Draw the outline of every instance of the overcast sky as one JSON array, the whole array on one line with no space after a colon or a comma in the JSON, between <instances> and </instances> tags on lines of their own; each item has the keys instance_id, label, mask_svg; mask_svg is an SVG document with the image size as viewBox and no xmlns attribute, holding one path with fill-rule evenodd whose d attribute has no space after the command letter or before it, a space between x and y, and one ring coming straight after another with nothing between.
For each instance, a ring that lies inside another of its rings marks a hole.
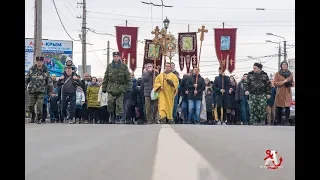
<instances>
[{"instance_id":1,"label":"overcast sky","mask_svg":"<svg viewBox=\"0 0 320 180\"><path fill-rule=\"evenodd\" d=\"M188 32L188 23L190 28L190 32L195 31L204 24L209 31L205 36L203 43L201 60L200 64L201 74L206 77L213 78L217 75L218 62L215 54L214 43L213 28L222 27L222 22L225 22L225 27L238 28L237 35L236 58L236 69L233 74L240 76L244 73L251 70L253 63L258 60L248 59L248 56L257 57L276 54L278 53L278 45L264 42L267 40L278 42L283 39L265 35L269 32L286 38L289 45L295 45L295 0L240 0L228 0L224 1L202 0L176 0L174 1L164 0L164 4L175 6L172 8L164 8L163 13L164 19L166 15L171 22L168 29L177 39L177 32ZM117 0L113 1L99 0L87 0L87 27L94 30L99 33L104 33L115 34L115 26L125 26L125 20L128 20L128 26L132 26L139 27L138 39L142 41L145 39L153 39L151 32L156 25L162 27L162 12L161 7L153 7L143 4L138 0ZM87 37L87 42L93 44L87 46L87 64L92 65L92 75L97 76L103 76L106 65L106 51L102 50L107 47L107 41L110 41L110 47L117 50L116 38L112 36L96 34L89 31ZM78 40L81 27L81 20L75 17L82 15L82 9L77 4L78 0L55 0L59 12L63 23L72 38ZM52 2L52 0L43 1L43 39L64 40L71 40L64 30L60 22ZM26 0L25 15L26 26L25 31L26 38L32 38L34 29L34 0ZM276 72L278 59L277 57L261 58L265 70L268 74ZM136 76L140 77L143 60L144 49L144 44L138 42L138 67L136 71ZM81 43L78 41L74 41L74 61L76 65L81 64ZM289 59L295 57L295 49L293 46L288 46L287 54ZM178 70L177 54L173 59ZM264 8L267 10L257 12L256 8ZM152 0L152 2L160 4L162 0ZM151 0L144 0L148 2Z\"/></svg>"}]
</instances>

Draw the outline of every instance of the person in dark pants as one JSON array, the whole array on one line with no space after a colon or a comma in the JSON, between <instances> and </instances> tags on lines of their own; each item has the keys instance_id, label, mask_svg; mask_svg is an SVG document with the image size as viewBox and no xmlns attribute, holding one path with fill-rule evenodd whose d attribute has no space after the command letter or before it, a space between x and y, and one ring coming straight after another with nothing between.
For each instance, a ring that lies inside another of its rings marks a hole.
<instances>
[{"instance_id":1,"label":"person in dark pants","mask_svg":"<svg viewBox=\"0 0 320 180\"><path fill-rule=\"evenodd\" d=\"M213 112L214 106L213 106L214 104L212 96L213 96L212 93L213 92L211 88L209 88L211 87L207 88L205 97L206 99L206 103L207 119L207 123L211 125L212 123L213 125Z\"/></svg>"},{"instance_id":2,"label":"person in dark pants","mask_svg":"<svg viewBox=\"0 0 320 180\"><path fill-rule=\"evenodd\" d=\"M66 119L66 123L73 124L71 123L75 123L74 115L75 115L76 98L76 94L77 86L79 86L81 84L79 79L75 76L72 76L72 67L70 66L65 66L65 68L66 76L61 76L58 82L58 83L61 87L61 104L62 114L62 118ZM68 104L70 101L69 116L67 119L67 112Z\"/></svg>"},{"instance_id":3,"label":"person in dark pants","mask_svg":"<svg viewBox=\"0 0 320 180\"><path fill-rule=\"evenodd\" d=\"M43 123L47 122L46 121L47 115L47 109L48 99L48 95L46 95L44 96L43 107L42 122Z\"/></svg>"},{"instance_id":4,"label":"person in dark pants","mask_svg":"<svg viewBox=\"0 0 320 180\"><path fill-rule=\"evenodd\" d=\"M126 123L129 124L135 123L134 122L134 121L136 117L136 109L138 101L137 99L140 92L138 87L137 86L137 80L135 79L133 73L131 77L132 79L132 88L131 92L128 93L127 113Z\"/></svg>"},{"instance_id":5,"label":"person in dark pants","mask_svg":"<svg viewBox=\"0 0 320 180\"><path fill-rule=\"evenodd\" d=\"M102 92L102 87L101 85L99 90L98 97L98 102L100 102L100 106L101 106L99 110L99 115L100 123L103 124L108 124L109 122L109 112L107 110L108 103L107 99L108 95L107 92L105 93Z\"/></svg>"},{"instance_id":6,"label":"person in dark pants","mask_svg":"<svg viewBox=\"0 0 320 180\"><path fill-rule=\"evenodd\" d=\"M246 73L245 73L242 78L240 82L239 82L236 90L236 94L235 98L240 104L240 108L241 120L243 124L244 125L248 125L250 117L249 105L248 100L249 100L249 96L247 95L245 95L244 86L244 81L248 80L247 79L248 74Z\"/></svg>"},{"instance_id":7,"label":"person in dark pants","mask_svg":"<svg viewBox=\"0 0 320 180\"><path fill-rule=\"evenodd\" d=\"M91 81L91 76L87 73L85 73L83 79L82 81L81 79L81 87L83 90L85 97L86 95L88 85ZM87 121L89 120L89 116L87 104L87 99L86 101L83 105L82 107L83 115L84 120Z\"/></svg>"},{"instance_id":8,"label":"person in dark pants","mask_svg":"<svg viewBox=\"0 0 320 180\"><path fill-rule=\"evenodd\" d=\"M49 97L48 102L50 106L50 117L51 123L56 123L54 122L58 123L60 121L58 105L59 101L59 98L55 93L50 96L52 97Z\"/></svg>"},{"instance_id":9,"label":"person in dark pants","mask_svg":"<svg viewBox=\"0 0 320 180\"><path fill-rule=\"evenodd\" d=\"M188 89L187 82L188 77L192 74L190 73L186 74L188 75L184 75L180 85L180 94L182 97L181 108L183 116L182 119L183 117L183 124L187 124L188 122L188 94L186 94L186 93Z\"/></svg>"},{"instance_id":10,"label":"person in dark pants","mask_svg":"<svg viewBox=\"0 0 320 180\"><path fill-rule=\"evenodd\" d=\"M217 109L218 121L219 119L218 124L225 124L227 118L226 113L227 115L227 105L229 94L229 88L230 80L229 76L226 76L222 70L220 66L219 68L219 76L216 76L213 85L213 89L215 92L216 103ZM221 118L221 107L223 110L223 115L222 122L220 122Z\"/></svg>"}]
</instances>

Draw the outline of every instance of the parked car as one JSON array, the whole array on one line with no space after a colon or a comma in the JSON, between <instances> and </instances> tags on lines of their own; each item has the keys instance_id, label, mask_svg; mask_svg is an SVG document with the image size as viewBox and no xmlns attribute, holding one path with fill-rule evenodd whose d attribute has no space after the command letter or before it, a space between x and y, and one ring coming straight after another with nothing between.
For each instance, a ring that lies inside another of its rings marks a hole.
<instances>
[{"instance_id":1,"label":"parked car","mask_svg":"<svg viewBox=\"0 0 320 180\"><path fill-rule=\"evenodd\" d=\"M290 114L289 121L290 119L290 124L293 125L295 124L295 88L292 88L292 104L290 108Z\"/></svg>"}]
</instances>

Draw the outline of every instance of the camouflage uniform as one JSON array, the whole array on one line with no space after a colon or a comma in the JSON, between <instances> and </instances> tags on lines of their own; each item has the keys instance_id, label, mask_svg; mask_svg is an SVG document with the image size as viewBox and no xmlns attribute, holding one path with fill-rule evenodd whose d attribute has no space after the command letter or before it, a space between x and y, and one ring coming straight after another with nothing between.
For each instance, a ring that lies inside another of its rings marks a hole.
<instances>
[{"instance_id":1,"label":"camouflage uniform","mask_svg":"<svg viewBox=\"0 0 320 180\"><path fill-rule=\"evenodd\" d=\"M102 85L102 92L107 92L108 94L108 108L107 106L108 111L111 115L111 120L113 121L115 120L115 116L116 114L117 121L122 122L123 122L121 116L123 113L123 103L124 95L126 92L130 92L132 88L132 83L129 71L127 65L122 63L120 59L116 64L114 61L108 65L106 70L105 72L104 79ZM114 109L115 110L115 114L114 116Z\"/></svg>"},{"instance_id":2,"label":"camouflage uniform","mask_svg":"<svg viewBox=\"0 0 320 180\"><path fill-rule=\"evenodd\" d=\"M265 122L266 118L267 95L271 95L271 85L270 81L268 77L268 74L263 71L259 72L261 73L256 73L252 72L248 73L248 76L247 81L244 82L244 89L245 91L249 91L249 98L250 118L250 123L261 123L263 124Z\"/></svg>"},{"instance_id":3,"label":"camouflage uniform","mask_svg":"<svg viewBox=\"0 0 320 180\"><path fill-rule=\"evenodd\" d=\"M43 112L43 109L44 95L49 92L53 90L53 84L48 71L47 66L43 65L42 69L38 69L36 64L29 69L29 71L27 75L26 74L25 83L25 89L28 89L29 96L28 103L28 107L30 112L32 116L31 118L31 122L33 123L35 119L35 106L36 104L37 120L38 121L40 121L42 117Z\"/></svg>"}]
</instances>

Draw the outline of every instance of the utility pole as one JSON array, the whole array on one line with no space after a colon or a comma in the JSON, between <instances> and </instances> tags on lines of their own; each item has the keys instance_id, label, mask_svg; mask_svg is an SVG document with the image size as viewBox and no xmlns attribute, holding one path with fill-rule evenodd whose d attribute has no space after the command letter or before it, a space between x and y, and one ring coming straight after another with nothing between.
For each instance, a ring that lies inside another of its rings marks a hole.
<instances>
[{"instance_id":1,"label":"utility pole","mask_svg":"<svg viewBox=\"0 0 320 180\"><path fill-rule=\"evenodd\" d=\"M278 71L280 69L281 59L281 46L279 42L278 53Z\"/></svg>"},{"instance_id":2,"label":"utility pole","mask_svg":"<svg viewBox=\"0 0 320 180\"><path fill-rule=\"evenodd\" d=\"M109 65L110 61L110 41L107 41L107 67Z\"/></svg>"},{"instance_id":3,"label":"utility pole","mask_svg":"<svg viewBox=\"0 0 320 180\"><path fill-rule=\"evenodd\" d=\"M127 27L127 19L125 22L125 26Z\"/></svg>"},{"instance_id":4,"label":"utility pole","mask_svg":"<svg viewBox=\"0 0 320 180\"><path fill-rule=\"evenodd\" d=\"M82 27L81 32L82 30L82 35L80 35L82 43L82 73L84 73L80 76L83 76L85 72L86 74L87 69L86 52L87 54L86 49L86 44L87 46L86 39L86 35L87 31L86 24L86 15L87 11L86 10L86 0L82 0L84 1L82 3L78 3L76 4L81 6L83 11L82 14L82 16L76 18L82 18Z\"/></svg>"},{"instance_id":5,"label":"utility pole","mask_svg":"<svg viewBox=\"0 0 320 180\"><path fill-rule=\"evenodd\" d=\"M34 41L33 64L37 63L36 62L36 57L41 56L42 50L42 0L35 0L35 6L34 17L35 15L34 24Z\"/></svg>"},{"instance_id":6,"label":"utility pole","mask_svg":"<svg viewBox=\"0 0 320 180\"><path fill-rule=\"evenodd\" d=\"M286 62L287 61L287 57L286 44L286 40L284 40L284 61Z\"/></svg>"}]
</instances>

